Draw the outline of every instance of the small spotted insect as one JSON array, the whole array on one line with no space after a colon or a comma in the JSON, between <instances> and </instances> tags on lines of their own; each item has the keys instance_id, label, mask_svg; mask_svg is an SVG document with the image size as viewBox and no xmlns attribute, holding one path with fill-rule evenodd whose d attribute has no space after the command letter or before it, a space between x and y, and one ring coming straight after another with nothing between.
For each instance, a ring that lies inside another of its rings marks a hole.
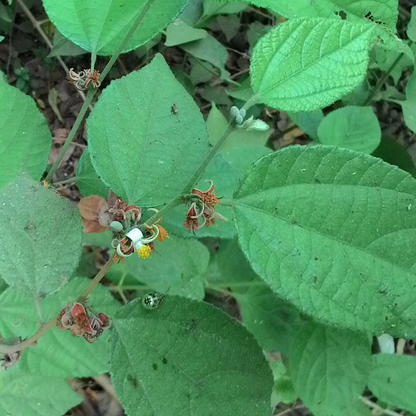
<instances>
[{"instance_id":1,"label":"small spotted insect","mask_svg":"<svg viewBox=\"0 0 416 416\"><path fill-rule=\"evenodd\" d=\"M150 310L152 310L158 308L162 302L165 297L165 296L159 293L155 292L149 292L142 297L141 302L144 308Z\"/></svg>"}]
</instances>

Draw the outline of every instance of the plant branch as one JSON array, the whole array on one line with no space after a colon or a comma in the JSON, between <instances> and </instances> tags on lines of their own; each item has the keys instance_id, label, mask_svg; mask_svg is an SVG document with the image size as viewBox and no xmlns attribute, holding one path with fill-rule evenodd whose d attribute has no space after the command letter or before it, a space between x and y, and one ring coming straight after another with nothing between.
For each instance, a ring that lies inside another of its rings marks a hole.
<instances>
[{"instance_id":1,"label":"plant branch","mask_svg":"<svg viewBox=\"0 0 416 416\"><path fill-rule=\"evenodd\" d=\"M51 42L43 30L41 26L45 21L40 22L36 20L36 19L30 11L26 5L23 0L16 0L20 7L27 16L32 23L35 28L43 39L48 47L52 50L53 46ZM56 56L59 63L67 74L69 70L67 66L60 56ZM78 90L78 94L79 94L85 102L86 96L82 91Z\"/></svg>"},{"instance_id":2,"label":"plant branch","mask_svg":"<svg viewBox=\"0 0 416 416\"><path fill-rule=\"evenodd\" d=\"M89 89L86 99L66 141L53 165L47 175L45 179L46 182L52 182L53 175L55 174L61 163L70 145L74 139L78 130L81 125L90 104L98 89ZM102 72L99 80L102 82L118 58L127 42L141 23L144 17L154 2L156 0L148 0L138 15L134 23L114 53Z\"/></svg>"},{"instance_id":3,"label":"plant branch","mask_svg":"<svg viewBox=\"0 0 416 416\"><path fill-rule=\"evenodd\" d=\"M390 75L390 74L393 70L398 64L404 56L405 54L402 52L391 65L387 71L381 78L377 83L375 87L370 92L366 100L364 101L363 106L365 106L369 104L376 93L378 93L381 88L384 84Z\"/></svg>"},{"instance_id":4,"label":"plant branch","mask_svg":"<svg viewBox=\"0 0 416 416\"><path fill-rule=\"evenodd\" d=\"M362 396L360 396L360 400L365 404L373 409L375 409L381 412L386 415L391 416L404 416L401 414L396 412L382 407L368 399Z\"/></svg>"},{"instance_id":5,"label":"plant branch","mask_svg":"<svg viewBox=\"0 0 416 416\"><path fill-rule=\"evenodd\" d=\"M97 274L94 278L90 283L89 285L79 297L78 296L77 302L82 303L84 303L87 299L90 294L93 290L100 282L113 265L115 263L114 256L111 256L110 258Z\"/></svg>"},{"instance_id":6,"label":"plant branch","mask_svg":"<svg viewBox=\"0 0 416 416\"><path fill-rule=\"evenodd\" d=\"M56 316L46 323L42 324L38 331L33 335L22 342L14 345L10 345L2 344L0 338L0 354L10 354L18 352L30 347L36 346L39 339L55 326L58 318L60 314L60 311ZM78 296L77 302L85 302L92 291L99 283L112 266L114 264L114 260L113 256L112 256L94 278L89 285L79 297Z\"/></svg>"},{"instance_id":7,"label":"plant branch","mask_svg":"<svg viewBox=\"0 0 416 416\"><path fill-rule=\"evenodd\" d=\"M96 89L89 89L86 99L65 142L60 151L56 159L48 173L45 179L45 182L52 182L53 177L60 165L77 133L81 125L94 96L96 92Z\"/></svg>"},{"instance_id":8,"label":"plant branch","mask_svg":"<svg viewBox=\"0 0 416 416\"><path fill-rule=\"evenodd\" d=\"M210 163L233 130L232 123L230 122L227 127L223 134L216 144L212 148L203 161L200 166L191 178L184 187L180 195L173 199L159 211L152 216L146 221L146 225L149 226L153 224L161 218L168 212L177 206L184 202L184 196L190 193L190 192L194 186L203 174L209 163Z\"/></svg>"}]
</instances>

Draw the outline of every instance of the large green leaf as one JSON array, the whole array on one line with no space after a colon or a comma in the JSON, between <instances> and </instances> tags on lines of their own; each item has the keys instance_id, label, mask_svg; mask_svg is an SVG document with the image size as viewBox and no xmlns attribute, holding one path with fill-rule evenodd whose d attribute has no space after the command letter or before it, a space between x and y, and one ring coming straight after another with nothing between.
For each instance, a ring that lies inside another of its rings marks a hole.
<instances>
[{"instance_id":1,"label":"large green leaf","mask_svg":"<svg viewBox=\"0 0 416 416\"><path fill-rule=\"evenodd\" d=\"M184 239L172 236L161 243L156 243L157 253L152 254L149 259L143 259L136 255L130 257L125 261L129 272L133 276L138 280L148 285L153 289L163 293L176 294L200 300L204 298L203 276L208 265L209 259L209 253L207 248L200 242L194 239Z\"/></svg>"},{"instance_id":2,"label":"large green leaf","mask_svg":"<svg viewBox=\"0 0 416 416\"><path fill-rule=\"evenodd\" d=\"M379 145L381 138L381 130L376 115L371 107L346 106L333 111L326 116L319 125L317 133L319 141L323 144L336 146L353 150L360 151L364 153L372 153Z\"/></svg>"},{"instance_id":3,"label":"large green leaf","mask_svg":"<svg viewBox=\"0 0 416 416\"><path fill-rule=\"evenodd\" d=\"M392 406L407 410L412 413L416 413L416 398L414 393L416 389L416 358L411 356L388 354L377 354L373 356L372 367L369 380L368 385L373 394L386 403Z\"/></svg>"},{"instance_id":4,"label":"large green leaf","mask_svg":"<svg viewBox=\"0 0 416 416\"><path fill-rule=\"evenodd\" d=\"M0 372L0 414L6 416L19 416L23 415L38 416L61 416L66 413L69 409L77 405L82 401L81 397L71 389L66 380L32 375L22 372L15 366L7 371Z\"/></svg>"},{"instance_id":5,"label":"large green leaf","mask_svg":"<svg viewBox=\"0 0 416 416\"><path fill-rule=\"evenodd\" d=\"M0 128L1 132L0 141L0 188L15 179L21 172L25 172L36 180L40 179L46 167L52 143L52 138L45 118L38 110L34 101L29 97L16 88L15 88L3 82L0 85Z\"/></svg>"},{"instance_id":6,"label":"large green leaf","mask_svg":"<svg viewBox=\"0 0 416 416\"><path fill-rule=\"evenodd\" d=\"M38 346L25 350L20 361L10 371L17 367L21 371L35 376L68 378L97 376L109 371L107 348L108 332L104 333L94 344L90 344L82 338L75 338L67 331L59 331L54 328L45 334L38 342ZM0 297L0 332L3 337L20 337L25 338L34 334L39 327L39 318L35 304L9 287ZM69 301L79 296L89 283L90 279L80 278L73 278L60 292L40 301L40 308L44 321L48 321L58 314ZM100 285L92 293L88 303L97 312L103 312L112 317L118 308L118 303L104 286Z\"/></svg>"},{"instance_id":7,"label":"large green leaf","mask_svg":"<svg viewBox=\"0 0 416 416\"><path fill-rule=\"evenodd\" d=\"M79 46L86 50L99 55L112 55L133 25L142 10L149 0L128 1L124 0L70 0L63 2L52 0L42 0L46 12L51 21L63 35ZM161 0L156 0L149 9L141 23L124 48L124 52L134 49L146 42L167 26L180 12L189 0L172 0L168 2Z\"/></svg>"},{"instance_id":8,"label":"large green leaf","mask_svg":"<svg viewBox=\"0 0 416 416\"><path fill-rule=\"evenodd\" d=\"M300 17L319 17L334 18L341 14L345 15L348 20L354 22L367 17L388 26L390 29L395 30L398 14L398 0L342 0L341 2L336 0L314 0L313 2L308 0L299 0L295 1L289 0L246 0L247 2L263 8L269 9L287 18ZM238 0L219 0L231 2Z\"/></svg>"},{"instance_id":9,"label":"large green leaf","mask_svg":"<svg viewBox=\"0 0 416 416\"><path fill-rule=\"evenodd\" d=\"M152 415L165 416L188 414L192 415L251 416L271 415L270 396L273 383L270 370L260 348L249 333L241 325L221 311L211 305L178 297L167 297L158 309L150 311L143 308L140 302L133 302L120 311L116 316L110 342L111 372L116 393L129 415L148 416Z\"/></svg>"},{"instance_id":10,"label":"large green leaf","mask_svg":"<svg viewBox=\"0 0 416 416\"><path fill-rule=\"evenodd\" d=\"M306 406L312 411L315 416L352 415L351 407L355 406L366 385L371 366L371 346L369 337L365 334L357 333L346 330L336 329L312 322L307 322L292 343L289 355L289 369L295 390Z\"/></svg>"},{"instance_id":11,"label":"large green leaf","mask_svg":"<svg viewBox=\"0 0 416 416\"><path fill-rule=\"evenodd\" d=\"M407 31L407 35L410 40L414 42L416 42L416 6L413 6L411 10L411 18L408 24Z\"/></svg>"},{"instance_id":12,"label":"large green leaf","mask_svg":"<svg viewBox=\"0 0 416 416\"><path fill-rule=\"evenodd\" d=\"M105 183L120 197L130 203L141 206L157 205L165 203L182 191L183 186L196 170L208 152L207 134L203 118L196 104L175 78L161 55L157 55L150 64L138 72L134 72L118 80L112 82L103 92L94 110L87 121L90 155L94 168ZM177 112L172 111L172 105L176 105Z\"/></svg>"},{"instance_id":13,"label":"large green leaf","mask_svg":"<svg viewBox=\"0 0 416 416\"><path fill-rule=\"evenodd\" d=\"M377 333L387 332L393 335L411 338L416 336L416 309L415 296L411 290L416 272L416 262L412 255L416 232L416 182L409 174L370 156L345 149L317 145L309 147L293 146L261 159L251 168L235 193L234 210L239 241L254 270L279 294L316 318L345 327Z\"/></svg>"},{"instance_id":14,"label":"large green leaf","mask_svg":"<svg viewBox=\"0 0 416 416\"><path fill-rule=\"evenodd\" d=\"M77 167L77 184L82 195L85 197L93 195L97 195L107 199L108 195L108 188L103 182L96 172L92 165L89 150L87 147L82 154Z\"/></svg>"},{"instance_id":15,"label":"large green leaf","mask_svg":"<svg viewBox=\"0 0 416 416\"><path fill-rule=\"evenodd\" d=\"M2 248L0 252L0 266L2 278L12 287L27 296L34 296L43 297L59 289L66 280L70 278L78 263L82 249L82 230L80 214L74 206L51 191L41 186L26 175L22 175L0 191L0 244Z\"/></svg>"},{"instance_id":16,"label":"large green leaf","mask_svg":"<svg viewBox=\"0 0 416 416\"><path fill-rule=\"evenodd\" d=\"M311 111L327 106L351 91L362 81L366 73L368 62L368 47L373 31L372 25L366 24L352 24L342 20L318 18L311 19L303 18L296 18L283 23L263 37L256 45L251 63L251 73L253 89L267 105L286 111Z\"/></svg>"}]
</instances>

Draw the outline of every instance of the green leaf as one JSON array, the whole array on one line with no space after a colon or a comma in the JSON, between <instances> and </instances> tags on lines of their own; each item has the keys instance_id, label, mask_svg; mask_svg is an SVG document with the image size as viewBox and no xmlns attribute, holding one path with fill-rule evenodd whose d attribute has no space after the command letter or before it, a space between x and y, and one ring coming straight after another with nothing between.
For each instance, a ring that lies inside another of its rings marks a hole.
<instances>
[{"instance_id":1,"label":"green leaf","mask_svg":"<svg viewBox=\"0 0 416 416\"><path fill-rule=\"evenodd\" d=\"M77 56L82 55L88 53L86 50L73 43L72 41L64 36L57 30L55 30L53 41L53 46L49 55L49 57L62 56Z\"/></svg>"},{"instance_id":2,"label":"green leaf","mask_svg":"<svg viewBox=\"0 0 416 416\"><path fill-rule=\"evenodd\" d=\"M82 338L75 338L67 331L61 331L53 328L40 339L36 348L30 348L24 351L21 360L8 371L14 371L15 367L19 371L35 376L66 378L99 376L109 370L107 347L108 331L104 333L94 344L90 344ZM39 329L39 318L35 304L9 287L0 297L0 332L4 338L21 336L23 339L32 335ZM58 314L68 302L80 295L90 282L89 279L76 277L72 279L60 292L40 301L40 308L44 321L48 321ZM92 306L94 311L106 313L111 318L120 306L107 289L100 284L92 293L88 304Z\"/></svg>"},{"instance_id":3,"label":"green leaf","mask_svg":"<svg viewBox=\"0 0 416 416\"><path fill-rule=\"evenodd\" d=\"M294 390L290 377L287 370L285 366L282 362L278 361L270 361L269 364L273 372L274 382L274 388L272 394L272 403L274 399L276 405L280 402L287 404L293 403L297 400L298 396Z\"/></svg>"},{"instance_id":4,"label":"green leaf","mask_svg":"<svg viewBox=\"0 0 416 416\"><path fill-rule=\"evenodd\" d=\"M22 172L27 172L34 180L39 180L43 174L47 164L52 142L52 138L46 120L37 108L35 102L31 98L12 86L2 82L0 85L0 129L2 133L0 139L0 188L12 181Z\"/></svg>"},{"instance_id":5,"label":"green leaf","mask_svg":"<svg viewBox=\"0 0 416 416\"><path fill-rule=\"evenodd\" d=\"M411 18L408 24L407 31L407 35L409 39L413 42L416 42L416 6L413 6L411 9Z\"/></svg>"},{"instance_id":6,"label":"green leaf","mask_svg":"<svg viewBox=\"0 0 416 416\"><path fill-rule=\"evenodd\" d=\"M372 367L369 379L368 386L374 395L384 402L392 406L409 411L416 414L416 398L414 394L416 387L416 358L411 356L388 354L377 354L373 356Z\"/></svg>"},{"instance_id":7,"label":"green leaf","mask_svg":"<svg viewBox=\"0 0 416 416\"><path fill-rule=\"evenodd\" d=\"M205 61L211 64L215 67L219 69L220 73L219 75L221 79L225 79L229 77L229 72L225 68L228 57L228 53L227 49L212 36L208 34L207 36L202 39L184 44L180 45L180 48L191 55L199 60Z\"/></svg>"},{"instance_id":8,"label":"green leaf","mask_svg":"<svg viewBox=\"0 0 416 416\"><path fill-rule=\"evenodd\" d=\"M380 143L381 137L381 130L378 120L371 107L346 106L333 111L326 116L319 125L318 130L318 137L321 143L363 152L364 153L371 153L377 148Z\"/></svg>"},{"instance_id":9,"label":"green leaf","mask_svg":"<svg viewBox=\"0 0 416 416\"><path fill-rule=\"evenodd\" d=\"M247 7L246 3L239 1L233 4L222 4L217 1L213 0L203 0L203 5L204 13L200 20L205 20L210 17L218 15L233 14L238 13L242 11Z\"/></svg>"},{"instance_id":10,"label":"green leaf","mask_svg":"<svg viewBox=\"0 0 416 416\"><path fill-rule=\"evenodd\" d=\"M320 109L313 112L292 113L288 113L289 118L306 134L312 138L310 139L317 140L318 138L318 127L321 122L324 118L323 112Z\"/></svg>"},{"instance_id":11,"label":"green leaf","mask_svg":"<svg viewBox=\"0 0 416 416\"><path fill-rule=\"evenodd\" d=\"M69 279L76 267L80 258L82 249L82 233L81 218L78 211L71 203L35 182L26 175L22 175L0 191L0 229L4 231L0 235L0 267L2 271L2 278L12 287L26 296L36 296L43 297L56 291L60 288L65 278Z\"/></svg>"},{"instance_id":12,"label":"green leaf","mask_svg":"<svg viewBox=\"0 0 416 416\"><path fill-rule=\"evenodd\" d=\"M48 17L61 33L83 49L98 55L112 55L130 30L142 10L148 2L147 0L126 1L122 0L101 0L99 4L91 0L70 0L63 2L52 0L43 0L43 4ZM134 49L148 41L163 29L177 16L189 0L172 0L168 2L161 0L156 0L149 9L137 30L133 34L125 46L123 52Z\"/></svg>"},{"instance_id":13,"label":"green leaf","mask_svg":"<svg viewBox=\"0 0 416 416\"><path fill-rule=\"evenodd\" d=\"M224 144L221 148L220 153L222 153L226 150L231 148L245 146L265 146L272 131L270 130L264 132L254 131L250 131L235 129L231 133ZM213 146L218 142L226 130L229 123L219 109L213 104L206 122L210 142Z\"/></svg>"},{"instance_id":14,"label":"green leaf","mask_svg":"<svg viewBox=\"0 0 416 416\"><path fill-rule=\"evenodd\" d=\"M408 80L406 87L406 100L399 102L402 106L404 121L407 126L412 132L416 133L416 73L413 73Z\"/></svg>"},{"instance_id":15,"label":"green leaf","mask_svg":"<svg viewBox=\"0 0 416 416\"><path fill-rule=\"evenodd\" d=\"M406 338L415 337L416 305L409 285L415 278L414 258L411 254L416 236L416 181L408 174L371 156L343 149L317 145L309 147L293 146L262 158L248 172L234 196L234 211L239 242L254 270L277 293L317 319L355 330L363 330L378 334L383 332Z\"/></svg>"},{"instance_id":16,"label":"green leaf","mask_svg":"<svg viewBox=\"0 0 416 416\"><path fill-rule=\"evenodd\" d=\"M207 31L203 29L194 28L188 25L183 21L177 18L173 23L169 24L166 29L166 37L165 46L170 47L182 44L201 39L207 36Z\"/></svg>"},{"instance_id":17,"label":"green leaf","mask_svg":"<svg viewBox=\"0 0 416 416\"><path fill-rule=\"evenodd\" d=\"M82 400L81 396L76 393L71 389L66 380L53 378L47 378L40 376L30 375L18 370L17 365L6 371L0 372L0 413L3 415L60 416L66 413L69 409L79 404Z\"/></svg>"},{"instance_id":18,"label":"green leaf","mask_svg":"<svg viewBox=\"0 0 416 416\"><path fill-rule=\"evenodd\" d=\"M342 0L342 2L335 0L315 0L312 2L304 0L297 1L287 0L248 0L246 1L258 7L269 9L287 18L300 17L317 17L334 18L344 14L349 21L355 22L363 19L371 13L371 19L387 26L391 29L395 31L398 14L398 0L361 0L357 2L356 0ZM222 1L237 1L235 0L219 0Z\"/></svg>"},{"instance_id":19,"label":"green leaf","mask_svg":"<svg viewBox=\"0 0 416 416\"><path fill-rule=\"evenodd\" d=\"M371 345L369 337L365 334L357 333L346 330L332 328L317 323L307 322L294 340L289 355L289 370L295 390L305 405L312 411L315 416L350 415L351 406L355 404L366 385L371 366Z\"/></svg>"},{"instance_id":20,"label":"green leaf","mask_svg":"<svg viewBox=\"0 0 416 416\"><path fill-rule=\"evenodd\" d=\"M90 153L88 148L86 148L80 157L79 162L77 168L77 184L82 195L85 197L93 195L97 195L107 199L109 190L107 186L103 182L96 172L91 162Z\"/></svg>"},{"instance_id":21,"label":"green leaf","mask_svg":"<svg viewBox=\"0 0 416 416\"><path fill-rule=\"evenodd\" d=\"M416 177L416 168L414 163L410 155L403 146L398 143L393 138L382 137L381 142L379 146L372 154L372 155L381 159L390 164L398 166L399 168L408 172L413 176Z\"/></svg>"},{"instance_id":22,"label":"green leaf","mask_svg":"<svg viewBox=\"0 0 416 416\"><path fill-rule=\"evenodd\" d=\"M262 416L271 415L270 396L272 385L271 372L260 348L249 333L239 324L220 310L211 305L182 298L168 296L158 309L151 311L144 309L139 301L132 302L116 315L110 343L111 367L111 374L117 396L130 416L148 416L153 415L164 416L188 414L203 415L240 416L251 415Z\"/></svg>"},{"instance_id":23,"label":"green leaf","mask_svg":"<svg viewBox=\"0 0 416 416\"><path fill-rule=\"evenodd\" d=\"M207 248L200 242L194 239L184 239L173 236L171 236L164 241L156 246L157 252L152 255L147 259L142 259L135 255L126 259L126 263L129 273L138 280L148 285L153 289L161 293L176 294L200 300L204 297L203 277L209 262L209 253Z\"/></svg>"},{"instance_id":24,"label":"green leaf","mask_svg":"<svg viewBox=\"0 0 416 416\"><path fill-rule=\"evenodd\" d=\"M175 78L161 55L157 55L151 63L138 72L133 72L126 76L113 82L104 90L91 115L87 120L90 154L93 166L98 174L111 190L128 203L142 206L159 205L169 201L181 192L185 183L194 173L208 152L207 134L203 118L196 104ZM172 112L172 105L176 105L177 113Z\"/></svg>"},{"instance_id":25,"label":"green leaf","mask_svg":"<svg viewBox=\"0 0 416 416\"><path fill-rule=\"evenodd\" d=\"M234 297L240 303L243 324L254 336L262 348L268 351L277 351L285 354L289 352L293 338L299 329L300 323L300 312L292 305L282 300L254 273L237 244L236 240L222 241L218 251L210 265L209 273L207 277L210 286L214 288L219 287L230 289Z\"/></svg>"},{"instance_id":26,"label":"green leaf","mask_svg":"<svg viewBox=\"0 0 416 416\"><path fill-rule=\"evenodd\" d=\"M281 110L298 112L303 111L312 111L327 106L351 91L362 81L366 73L368 62L368 48L373 29L371 25L361 25L348 23L340 20L319 18L312 19L298 18L282 23L272 30L259 41L255 48L251 63L251 72L253 91L258 94L265 104Z\"/></svg>"}]
</instances>

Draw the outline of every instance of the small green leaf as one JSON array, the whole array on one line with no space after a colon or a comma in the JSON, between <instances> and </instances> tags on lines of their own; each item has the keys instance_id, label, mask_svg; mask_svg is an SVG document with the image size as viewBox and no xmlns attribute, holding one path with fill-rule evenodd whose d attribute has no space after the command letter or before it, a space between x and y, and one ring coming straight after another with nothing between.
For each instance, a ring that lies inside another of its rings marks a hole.
<instances>
[{"instance_id":1,"label":"small green leaf","mask_svg":"<svg viewBox=\"0 0 416 416\"><path fill-rule=\"evenodd\" d=\"M76 267L80 258L82 249L82 235L81 218L78 211L72 204L35 182L26 175L22 175L0 191L0 229L4 231L0 235L0 266L2 273L2 278L12 287L26 296L36 296L43 297L56 291L61 287L65 279L69 279Z\"/></svg>"},{"instance_id":2,"label":"small green leaf","mask_svg":"<svg viewBox=\"0 0 416 416\"><path fill-rule=\"evenodd\" d=\"M369 379L368 386L374 395L384 402L392 406L409 411L416 414L416 398L414 393L416 389L416 358L411 356L388 354L377 354L373 356L372 369Z\"/></svg>"},{"instance_id":3,"label":"small green leaf","mask_svg":"<svg viewBox=\"0 0 416 416\"><path fill-rule=\"evenodd\" d=\"M213 0L203 0L203 8L204 12L201 20L205 20L210 17L218 15L233 14L238 13L242 11L247 8L247 4L245 2L237 1L233 4L222 4L217 1Z\"/></svg>"},{"instance_id":4,"label":"small green leaf","mask_svg":"<svg viewBox=\"0 0 416 416\"><path fill-rule=\"evenodd\" d=\"M49 57L62 56L77 56L82 55L88 53L86 50L80 47L64 36L56 29L53 38L53 46L49 55Z\"/></svg>"},{"instance_id":5,"label":"small green leaf","mask_svg":"<svg viewBox=\"0 0 416 416\"><path fill-rule=\"evenodd\" d=\"M12 181L22 172L29 174L34 179L39 181L46 167L52 143L52 138L45 118L38 110L34 101L28 96L17 89L3 82L0 85L0 129L2 133L0 139L0 188Z\"/></svg>"},{"instance_id":6,"label":"small green leaf","mask_svg":"<svg viewBox=\"0 0 416 416\"><path fill-rule=\"evenodd\" d=\"M259 41L255 48L251 63L251 73L253 89L267 105L281 110L297 112L304 111L312 111L327 106L351 91L362 81L366 73L368 62L368 50L369 42L373 32L372 26L367 24L360 25L334 19L314 18L316 19L298 18L282 23L272 30Z\"/></svg>"},{"instance_id":7,"label":"small green leaf","mask_svg":"<svg viewBox=\"0 0 416 416\"><path fill-rule=\"evenodd\" d=\"M367 331L377 334L387 331L390 335L411 338L416 336L416 306L413 292L407 288L415 278L414 258L411 254L416 236L416 182L409 174L370 156L345 149L317 145L308 147L293 146L262 158L249 170L234 196L234 211L239 242L253 269L276 293L318 319L351 329Z\"/></svg>"},{"instance_id":8,"label":"small green leaf","mask_svg":"<svg viewBox=\"0 0 416 416\"><path fill-rule=\"evenodd\" d=\"M282 362L278 361L270 361L269 364L273 372L274 382L274 388L272 394L272 403L273 399L277 405L280 402L287 404L293 403L297 400L298 396L294 390L293 384L291 380L287 370L285 366Z\"/></svg>"},{"instance_id":9,"label":"small green leaf","mask_svg":"<svg viewBox=\"0 0 416 416\"><path fill-rule=\"evenodd\" d=\"M180 48L191 55L199 60L205 61L211 64L218 69L220 73L219 75L221 79L225 79L229 77L229 72L225 68L226 62L228 58L228 54L227 49L212 36L208 34L207 36L202 39L192 42L180 45Z\"/></svg>"},{"instance_id":10,"label":"small green leaf","mask_svg":"<svg viewBox=\"0 0 416 416\"><path fill-rule=\"evenodd\" d=\"M416 6L413 6L411 9L411 18L408 24L407 31L407 35L409 39L413 42L416 42Z\"/></svg>"},{"instance_id":11,"label":"small green leaf","mask_svg":"<svg viewBox=\"0 0 416 416\"><path fill-rule=\"evenodd\" d=\"M97 195L107 199L109 190L107 186L103 182L96 172L91 162L90 153L88 148L86 148L80 158L77 168L77 184L82 195L85 197L93 195Z\"/></svg>"},{"instance_id":12,"label":"small green leaf","mask_svg":"<svg viewBox=\"0 0 416 416\"><path fill-rule=\"evenodd\" d=\"M202 415L241 416L267 416L271 415L270 398L272 383L271 371L260 348L249 333L239 324L220 310L211 305L182 298L168 296L157 310L150 311L143 308L140 302L133 302L121 310L116 316L110 342L111 374L117 396L130 416L138 415L143 416L151 415L166 416L188 414Z\"/></svg>"},{"instance_id":13,"label":"small green leaf","mask_svg":"<svg viewBox=\"0 0 416 416\"><path fill-rule=\"evenodd\" d=\"M165 46L170 47L190 42L201 39L207 36L207 31L203 29L194 28L188 25L184 21L177 19L166 27L166 37Z\"/></svg>"},{"instance_id":14,"label":"small green leaf","mask_svg":"<svg viewBox=\"0 0 416 416\"><path fill-rule=\"evenodd\" d=\"M376 116L371 107L346 106L333 111L326 116L319 125L318 130L318 137L321 143L363 152L364 153L372 153L379 145L381 138L381 130Z\"/></svg>"},{"instance_id":15,"label":"small green leaf","mask_svg":"<svg viewBox=\"0 0 416 416\"><path fill-rule=\"evenodd\" d=\"M315 416L350 415L351 406L355 405L359 396L363 391L366 385L371 366L371 346L369 337L365 334L332 328L317 323L307 322L299 332L292 345L289 355L289 370L295 390L305 405L312 411Z\"/></svg>"},{"instance_id":16,"label":"small green leaf","mask_svg":"<svg viewBox=\"0 0 416 416\"><path fill-rule=\"evenodd\" d=\"M289 117L304 133L308 135L311 139L316 140L318 139L318 127L324 117L322 110L319 109L313 112L309 112L295 113L292 112L288 113Z\"/></svg>"},{"instance_id":17,"label":"small green leaf","mask_svg":"<svg viewBox=\"0 0 416 416\"><path fill-rule=\"evenodd\" d=\"M22 415L39 416L61 416L73 407L77 405L82 401L82 397L73 391L65 379L49 378L39 376L29 375L19 370L16 365L7 371L0 372L0 414L14 416Z\"/></svg>"},{"instance_id":18,"label":"small green leaf","mask_svg":"<svg viewBox=\"0 0 416 416\"><path fill-rule=\"evenodd\" d=\"M171 236L161 243L156 242L157 253L152 254L149 259L143 259L136 255L134 255L125 260L129 273L138 280L148 285L153 289L163 293L176 294L200 300L204 298L204 290L202 277L205 273L209 260L209 253L207 248L200 242L194 239L184 239L173 236Z\"/></svg>"},{"instance_id":19,"label":"small green leaf","mask_svg":"<svg viewBox=\"0 0 416 416\"><path fill-rule=\"evenodd\" d=\"M108 334L107 330L94 344L90 344L83 338L75 338L67 331L59 331L54 327L40 339L36 348L30 348L25 350L20 360L10 371L17 367L19 371L35 376L66 378L99 376L109 370L107 348ZM39 328L39 316L35 304L9 287L0 297L0 333L6 338L19 336L25 338L34 334ZM75 299L89 284L91 280L77 277L72 279L61 291L39 302L43 320L48 321L58 314L71 299ZM119 308L119 304L104 286L99 285L92 293L88 304L92 306L94 311L106 313L111 318Z\"/></svg>"},{"instance_id":20,"label":"small green leaf","mask_svg":"<svg viewBox=\"0 0 416 416\"><path fill-rule=\"evenodd\" d=\"M392 138L382 137L381 142L379 146L372 154L373 156L381 159L388 163L399 167L399 168L408 172L414 177L416 177L416 168L414 163L410 155L402 145Z\"/></svg>"},{"instance_id":21,"label":"small green leaf","mask_svg":"<svg viewBox=\"0 0 416 416\"><path fill-rule=\"evenodd\" d=\"M406 100L401 102L400 103L402 107L404 120L406 125L412 132L416 132L416 73L413 73L409 79L406 86Z\"/></svg>"},{"instance_id":22,"label":"small green leaf","mask_svg":"<svg viewBox=\"0 0 416 416\"><path fill-rule=\"evenodd\" d=\"M157 55L150 64L143 68L111 83L103 92L94 110L87 121L90 154L93 166L98 174L111 190L128 203L143 206L155 206L168 202L182 191L184 184L196 170L208 152L207 134L203 118L196 104L175 78L161 55ZM176 105L176 112L172 111L172 105Z\"/></svg>"},{"instance_id":23,"label":"small green leaf","mask_svg":"<svg viewBox=\"0 0 416 416\"><path fill-rule=\"evenodd\" d=\"M147 0L126 1L122 0L102 0L98 3L91 0L70 0L63 2L58 2L54 0L43 0L43 4L48 17L61 33L77 45L90 52L100 55L112 55L129 31L142 10L148 2ZM189 0L171 0L167 2L160 0L156 0L149 9L137 30L133 34L124 48L123 53L134 49L148 41L169 24L180 12Z\"/></svg>"}]
</instances>

